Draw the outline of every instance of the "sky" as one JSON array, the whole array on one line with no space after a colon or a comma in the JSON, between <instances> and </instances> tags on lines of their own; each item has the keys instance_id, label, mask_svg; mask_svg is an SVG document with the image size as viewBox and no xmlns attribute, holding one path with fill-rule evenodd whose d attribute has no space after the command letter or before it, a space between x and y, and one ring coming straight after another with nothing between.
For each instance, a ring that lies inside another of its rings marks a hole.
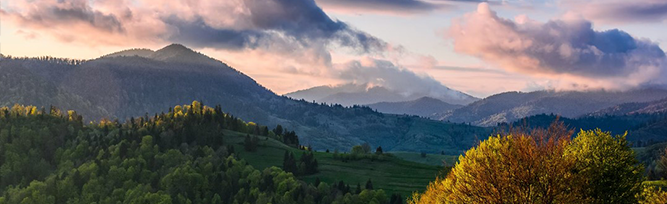
<instances>
[{"instance_id":1,"label":"sky","mask_svg":"<svg viewBox=\"0 0 667 204\"><path fill-rule=\"evenodd\" d=\"M172 43L179 43L224 62L245 73L276 93L283 94L316 86L352 83L404 88L407 80L415 87L431 86L435 83L479 97L510 91L559 90L609 90L620 91L644 87L665 86L667 75L667 1L661 0L533 0L250 0L172 0L13 0L0 3L0 54L16 56L50 56L83 59L92 59L109 53L132 48L158 49Z\"/></svg>"}]
</instances>

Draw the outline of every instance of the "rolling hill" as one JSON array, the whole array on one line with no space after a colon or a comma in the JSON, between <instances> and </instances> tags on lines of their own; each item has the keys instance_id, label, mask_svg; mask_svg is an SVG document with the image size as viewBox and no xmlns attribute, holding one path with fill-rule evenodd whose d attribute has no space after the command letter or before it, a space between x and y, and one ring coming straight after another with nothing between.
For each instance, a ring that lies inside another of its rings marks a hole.
<instances>
[{"instance_id":1,"label":"rolling hill","mask_svg":"<svg viewBox=\"0 0 667 204\"><path fill-rule=\"evenodd\" d=\"M450 89L444 86L439 86L428 92L403 93L380 86L373 86L369 84L359 84L349 83L333 86L320 86L285 94L286 96L297 99L301 99L323 103L336 104L340 104L345 106L360 105L365 105L384 102L403 102L416 100L425 97L434 98L450 104L465 105L473 102L479 99L458 91Z\"/></svg>"},{"instance_id":2,"label":"rolling hill","mask_svg":"<svg viewBox=\"0 0 667 204\"><path fill-rule=\"evenodd\" d=\"M456 105L450 104L434 98L427 97L423 97L413 101L401 102L383 102L366 105L373 109L383 113L394 114L400 114L415 115L423 117L432 118L438 113L443 113L455 109L462 107L461 105Z\"/></svg>"},{"instance_id":3,"label":"rolling hill","mask_svg":"<svg viewBox=\"0 0 667 204\"><path fill-rule=\"evenodd\" d=\"M438 118L445 121L469 123L474 125L485 126L494 126L499 123L510 122L526 117L545 113L548 114L552 113L566 117L573 118L585 115L595 111L625 103L636 102L646 102L661 99L667 97L667 90L659 89L643 89L623 92L595 91L586 92L568 91L538 91L525 93L521 92L507 92L491 96L450 112L439 114Z\"/></svg>"},{"instance_id":4,"label":"rolling hill","mask_svg":"<svg viewBox=\"0 0 667 204\"><path fill-rule=\"evenodd\" d=\"M639 103L626 103L596 111L588 115L596 116L613 115L621 115L644 114L649 114L662 113L667 112L667 98L655 101Z\"/></svg>"}]
</instances>

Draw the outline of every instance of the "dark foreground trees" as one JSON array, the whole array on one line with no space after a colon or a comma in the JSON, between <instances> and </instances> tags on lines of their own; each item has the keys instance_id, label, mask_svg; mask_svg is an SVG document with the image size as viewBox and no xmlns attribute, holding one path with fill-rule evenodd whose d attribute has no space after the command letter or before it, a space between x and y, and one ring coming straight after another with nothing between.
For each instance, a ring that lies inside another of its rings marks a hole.
<instances>
[{"instance_id":1,"label":"dark foreground trees","mask_svg":"<svg viewBox=\"0 0 667 204\"><path fill-rule=\"evenodd\" d=\"M624 136L613 136L609 133L598 130L580 132L574 140L570 140L571 133L561 124L554 124L550 128L534 130L529 133L522 131L516 131L491 137L459 158L459 161L447 176L431 183L423 194L414 194L411 203L560 203L652 203L667 200L664 193L654 188L642 186L642 168L638 163Z\"/></svg>"},{"instance_id":2,"label":"dark foreground trees","mask_svg":"<svg viewBox=\"0 0 667 204\"><path fill-rule=\"evenodd\" d=\"M259 126L245 122L224 113L218 108L213 109L195 102L191 105L178 106L168 113L132 119L122 123L117 121L105 121L84 125L82 119L73 111L65 113L53 108L48 112L35 107L15 106L11 108L0 108L0 204L22 203L26 204L77 203L268 203L281 204L314 203L386 203L390 201L382 190L364 190L359 193L341 190L333 185L322 182L315 185L299 180L294 174L274 166L260 171L236 157L233 143L223 140L224 130L247 133ZM317 165L311 153L300 161L312 166L311 171L315 171ZM257 143L253 138L248 138L248 144ZM260 128L258 132L263 135L266 131ZM263 148L254 144L247 147Z\"/></svg>"}]
</instances>

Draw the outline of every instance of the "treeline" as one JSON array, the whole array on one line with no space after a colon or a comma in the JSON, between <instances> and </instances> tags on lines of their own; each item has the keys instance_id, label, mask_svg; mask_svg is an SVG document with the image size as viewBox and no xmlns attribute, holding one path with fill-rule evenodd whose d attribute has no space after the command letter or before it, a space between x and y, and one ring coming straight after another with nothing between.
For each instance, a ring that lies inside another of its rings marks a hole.
<instances>
[{"instance_id":1,"label":"treeline","mask_svg":"<svg viewBox=\"0 0 667 204\"><path fill-rule=\"evenodd\" d=\"M82 64L83 63L89 61L87 60L78 59L62 58L48 56L34 57L24 57L6 56L2 56L1 58L0 56L0 60L5 60L3 59L10 60L21 60L25 61L32 60L42 61L44 62L56 64L73 65L73 66Z\"/></svg>"},{"instance_id":2,"label":"treeline","mask_svg":"<svg viewBox=\"0 0 667 204\"><path fill-rule=\"evenodd\" d=\"M388 154L384 154L381 146L378 146L375 150L375 152L372 152L372 148L369 143L365 143L361 145L356 145L352 147L350 153L344 153L346 152L341 153L337 150L334 150L333 154L333 158L344 162L360 160L364 160L365 159L373 161L383 161L392 155Z\"/></svg>"},{"instance_id":3,"label":"treeline","mask_svg":"<svg viewBox=\"0 0 667 204\"><path fill-rule=\"evenodd\" d=\"M496 130L506 130L512 127L516 127L545 128L549 127L554 120L560 121L570 128L574 129L593 130L598 128L609 131L613 134L623 134L628 131L628 139L632 147L645 147L662 142L667 141L667 137L664 137L667 133L663 128L658 128L665 124L667 120L667 114L663 113L654 113L650 114L613 115L587 116L576 118L567 118L552 114L541 114L527 117L512 123L499 123Z\"/></svg>"},{"instance_id":4,"label":"treeline","mask_svg":"<svg viewBox=\"0 0 667 204\"><path fill-rule=\"evenodd\" d=\"M81 117L75 111L62 112L52 107L49 111L29 106L15 106L11 108L0 108L0 203L306 203L387 203L391 201L382 190L364 189L360 192L354 191L341 191L337 186L324 183L310 184L299 180L291 173L276 167L259 170L236 158L232 145L225 142L223 128L247 133L251 132L283 139L280 134L273 134L264 127L247 123L222 112L218 107L211 108L194 101L191 105L177 106L168 112L151 117L134 118L122 123L115 121L104 121L84 125ZM313 161L311 153L307 153L299 160L306 172L314 170L305 164Z\"/></svg>"},{"instance_id":5,"label":"treeline","mask_svg":"<svg viewBox=\"0 0 667 204\"><path fill-rule=\"evenodd\" d=\"M318 166L319 166L318 162L315 158L312 151L304 152L301 156L299 160L296 159L292 152L285 151L283 162L283 169L287 172L293 173L295 175L310 175L314 174L318 172Z\"/></svg>"}]
</instances>

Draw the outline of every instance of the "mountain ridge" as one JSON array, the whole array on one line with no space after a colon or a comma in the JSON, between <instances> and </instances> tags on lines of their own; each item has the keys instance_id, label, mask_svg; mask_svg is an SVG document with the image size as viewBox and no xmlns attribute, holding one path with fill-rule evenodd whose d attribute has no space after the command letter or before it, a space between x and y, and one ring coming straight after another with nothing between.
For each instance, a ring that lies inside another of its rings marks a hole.
<instances>
[{"instance_id":1,"label":"mountain ridge","mask_svg":"<svg viewBox=\"0 0 667 204\"><path fill-rule=\"evenodd\" d=\"M287 96L297 99L303 99L309 101L314 101L322 103L339 104L347 106L356 105L365 105L383 102L404 102L416 100L423 97L429 97L437 99L450 104L465 105L473 102L479 99L464 93L441 85L440 89L448 91L446 93L436 92L406 92L404 93L381 86L376 86L368 84L344 83L346 84L317 86L285 94Z\"/></svg>"},{"instance_id":2,"label":"mountain ridge","mask_svg":"<svg viewBox=\"0 0 667 204\"><path fill-rule=\"evenodd\" d=\"M427 97L423 97L412 101L400 102L383 102L366 105L369 107L383 113L394 114L402 114L415 115L423 117L430 118L434 119L434 114L441 113L463 107L462 105L456 105L447 103L435 98Z\"/></svg>"},{"instance_id":3,"label":"mountain ridge","mask_svg":"<svg viewBox=\"0 0 667 204\"><path fill-rule=\"evenodd\" d=\"M587 92L571 91L555 91L513 92L506 92L493 95L458 109L445 113L438 114L438 118L445 121L468 123L481 126L494 126L500 123L512 122L518 119L533 115L552 113L572 118L581 116L606 108L624 103L635 102L644 102L656 100L667 97L667 90L655 88L649 88L622 92L608 91L591 91Z\"/></svg>"}]
</instances>

